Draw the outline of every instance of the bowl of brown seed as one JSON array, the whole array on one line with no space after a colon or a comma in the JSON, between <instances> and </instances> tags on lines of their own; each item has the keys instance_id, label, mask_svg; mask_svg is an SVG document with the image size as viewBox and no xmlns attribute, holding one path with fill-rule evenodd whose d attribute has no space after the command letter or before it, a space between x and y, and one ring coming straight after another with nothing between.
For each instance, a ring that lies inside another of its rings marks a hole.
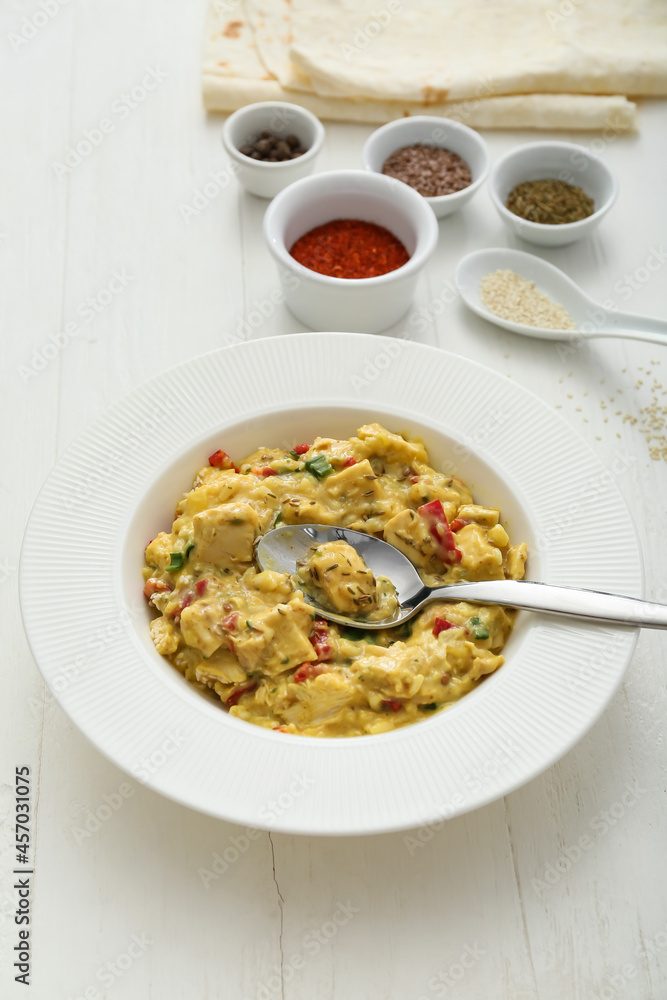
<instances>
[{"instance_id":1,"label":"bowl of brown seed","mask_svg":"<svg viewBox=\"0 0 667 1000\"><path fill-rule=\"evenodd\" d=\"M453 120L431 116L416 116L393 121L375 130L366 142L363 151L363 162L366 170L387 175L411 186L424 197L438 218L452 214L469 201L484 182L489 172L490 160L487 144L481 136L471 128Z\"/></svg>"},{"instance_id":2,"label":"bowl of brown seed","mask_svg":"<svg viewBox=\"0 0 667 1000\"><path fill-rule=\"evenodd\" d=\"M581 145L556 141L541 141L523 145L509 151L494 165L489 184L491 197L500 216L511 231L529 243L551 247L567 245L588 235L597 227L616 199L619 190L616 176L604 161Z\"/></svg>"},{"instance_id":3,"label":"bowl of brown seed","mask_svg":"<svg viewBox=\"0 0 667 1000\"><path fill-rule=\"evenodd\" d=\"M258 102L239 109L228 118L223 127L222 137L223 145L231 160L232 168L242 186L251 193L266 198L272 198L287 185L310 174L324 140L324 128L317 117L302 107L284 102Z\"/></svg>"}]
</instances>

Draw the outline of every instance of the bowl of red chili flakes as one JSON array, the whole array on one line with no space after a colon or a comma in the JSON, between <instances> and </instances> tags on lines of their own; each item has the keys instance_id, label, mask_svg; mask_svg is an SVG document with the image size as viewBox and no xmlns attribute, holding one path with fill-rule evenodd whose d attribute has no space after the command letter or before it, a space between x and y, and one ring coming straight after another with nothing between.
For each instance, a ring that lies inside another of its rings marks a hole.
<instances>
[{"instance_id":1,"label":"bowl of red chili flakes","mask_svg":"<svg viewBox=\"0 0 667 1000\"><path fill-rule=\"evenodd\" d=\"M279 271L285 304L301 322L318 332L331 329L375 334L395 324L409 309L420 273L435 248L438 236L438 222L424 199L412 188L392 178L356 169L322 173L297 181L286 188L272 201L264 217L264 234Z\"/></svg>"}]
</instances>

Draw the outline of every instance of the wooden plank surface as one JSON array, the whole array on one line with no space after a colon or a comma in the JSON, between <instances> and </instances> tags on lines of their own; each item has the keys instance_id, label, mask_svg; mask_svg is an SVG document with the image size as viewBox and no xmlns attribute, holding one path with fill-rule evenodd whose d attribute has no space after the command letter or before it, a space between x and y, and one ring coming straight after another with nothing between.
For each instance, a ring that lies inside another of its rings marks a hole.
<instances>
[{"instance_id":1,"label":"wooden plank surface","mask_svg":"<svg viewBox=\"0 0 667 1000\"><path fill-rule=\"evenodd\" d=\"M470 1000L642 1000L667 998L667 868L664 861L666 652L664 633L643 632L623 687L585 739L545 774L501 801L430 832L338 840L257 834L185 810L138 785L98 753L70 723L41 682L20 625L16 588L20 541L31 503L55 459L80 431L129 390L166 367L229 342L304 330L282 305L256 321L278 280L260 231L266 203L242 193L227 171L220 141L221 118L205 116L200 103L199 72L204 6L168 0L95 0L63 6L24 44L11 39L40 6L19 0L2 9L3 153L0 210L3 448L0 494L6 532L0 565L4 646L2 716L2 875L0 930L3 996L26 996L14 977L14 767L31 766L35 811L31 998L54 998L328 1000L415 1000L448 997ZM407 319L390 332L476 359L539 393L596 449L633 512L646 565L646 596L667 602L667 464L651 457L643 431L653 401L664 407L665 349L635 342L598 341L568 350L494 329L467 313L451 291L455 264L466 251L484 246L521 245L505 232L484 189L465 211L441 222L441 239ZM571 136L606 157L622 181L619 202L592 239L542 255L563 268L595 298L611 298L624 310L666 315L665 102L643 104L639 134L606 143L594 136ZM360 151L371 128L330 124L318 170L361 165ZM58 171L70 147L99 129L101 139L74 167ZM534 134L487 134L493 158ZM77 331L45 350L70 323Z\"/></svg>"}]
</instances>

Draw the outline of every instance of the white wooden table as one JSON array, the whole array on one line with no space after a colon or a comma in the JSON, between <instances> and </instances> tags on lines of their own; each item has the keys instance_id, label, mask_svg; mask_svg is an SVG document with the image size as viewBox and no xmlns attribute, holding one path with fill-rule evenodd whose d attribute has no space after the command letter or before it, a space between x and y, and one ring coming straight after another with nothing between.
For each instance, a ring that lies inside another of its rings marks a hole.
<instances>
[{"instance_id":1,"label":"white wooden table","mask_svg":"<svg viewBox=\"0 0 667 1000\"><path fill-rule=\"evenodd\" d=\"M199 73L204 6L180 0L46 1L48 18L34 0L6 0L0 16L2 123L0 254L2 277L2 419L0 609L3 616L1 994L43 1000L258 998L262 1000L430 1000L440 996L472 1000L639 1000L667 998L667 872L664 835L667 646L664 634L644 632L622 688L587 737L548 772L505 800L451 822L416 847L404 834L336 840L257 834L182 809L130 779L89 745L47 693L29 652L18 614L17 571L21 538L31 503L53 463L76 435L130 389L172 364L246 336L245 321L278 284L259 226L266 205L226 183L218 117L207 118L201 107ZM442 222L440 243L407 322L390 331L479 360L531 389L553 405L598 452L633 510L646 563L647 596L667 602L667 462L651 458L642 429L652 402L666 404L667 350L638 343L601 341L560 353L555 345L506 334L469 315L451 292L454 268L462 253L484 246L513 245L483 190L463 212ZM593 296L643 314L666 315L665 103L644 105L639 135L609 140L603 151L621 181L621 199L592 239L543 256L564 268ZM33 792L30 988L14 983L15 925L14 772L29 765ZM318 170L358 166L367 127L330 125ZM248 333L262 338L303 329L282 305ZM493 157L534 134L488 134ZM89 132L91 147L78 163L66 152ZM210 878L221 853L236 860ZM596 151L599 138L572 135Z\"/></svg>"}]
</instances>

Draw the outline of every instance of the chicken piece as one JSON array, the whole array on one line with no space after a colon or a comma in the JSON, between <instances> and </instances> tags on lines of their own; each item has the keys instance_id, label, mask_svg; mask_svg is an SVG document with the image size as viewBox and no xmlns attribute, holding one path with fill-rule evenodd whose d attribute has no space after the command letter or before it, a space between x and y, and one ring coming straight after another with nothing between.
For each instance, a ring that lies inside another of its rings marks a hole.
<instances>
[{"instance_id":1,"label":"chicken piece","mask_svg":"<svg viewBox=\"0 0 667 1000\"><path fill-rule=\"evenodd\" d=\"M456 544L462 554L460 566L466 579L471 580L482 579L486 580L503 579L503 553L488 540L486 528L471 522L456 533Z\"/></svg>"},{"instance_id":2,"label":"chicken piece","mask_svg":"<svg viewBox=\"0 0 667 1000\"><path fill-rule=\"evenodd\" d=\"M150 626L151 636L155 645L156 651L162 655L169 655L176 652L179 642L179 638L175 628L172 622L164 617L160 617L151 621Z\"/></svg>"},{"instance_id":3,"label":"chicken piece","mask_svg":"<svg viewBox=\"0 0 667 1000\"><path fill-rule=\"evenodd\" d=\"M493 672L505 662L503 656L494 654L488 650L482 650L478 649L473 660L472 666L468 674L469 680L477 680L482 676Z\"/></svg>"},{"instance_id":4,"label":"chicken piece","mask_svg":"<svg viewBox=\"0 0 667 1000\"><path fill-rule=\"evenodd\" d=\"M411 503L418 506L437 500L441 501L448 522L454 519L461 504L465 504L472 500L472 496L462 482L454 478L441 475L430 470L427 474L420 474L417 481L409 489L408 496Z\"/></svg>"},{"instance_id":5,"label":"chicken piece","mask_svg":"<svg viewBox=\"0 0 667 1000\"><path fill-rule=\"evenodd\" d=\"M195 482L195 488L186 495L178 504L177 511L182 515L190 517L209 509L217 507L232 500L243 486L249 477L238 476L233 470L221 470L208 466L198 472Z\"/></svg>"},{"instance_id":6,"label":"chicken piece","mask_svg":"<svg viewBox=\"0 0 667 1000\"><path fill-rule=\"evenodd\" d=\"M197 681L213 688L216 683L231 684L237 684L247 681L246 671L241 667L235 655L229 649L219 649L211 658L197 664L195 671L195 677Z\"/></svg>"},{"instance_id":7,"label":"chicken piece","mask_svg":"<svg viewBox=\"0 0 667 1000\"><path fill-rule=\"evenodd\" d=\"M175 543L174 536L161 531L146 547L145 556L148 566L159 570L164 571L170 562L170 554L174 549Z\"/></svg>"},{"instance_id":8,"label":"chicken piece","mask_svg":"<svg viewBox=\"0 0 667 1000\"><path fill-rule=\"evenodd\" d=\"M317 655L309 638L313 619L314 609L304 603L300 594L288 603L280 604L255 613L246 623L246 627L234 633L233 639L235 652L241 665L248 671L259 670L269 675L274 676L294 668L303 662L317 660Z\"/></svg>"},{"instance_id":9,"label":"chicken piece","mask_svg":"<svg viewBox=\"0 0 667 1000\"><path fill-rule=\"evenodd\" d=\"M398 549L417 567L425 568L436 554L436 547L427 524L414 510L405 509L388 521L384 528L384 540Z\"/></svg>"},{"instance_id":10,"label":"chicken piece","mask_svg":"<svg viewBox=\"0 0 667 1000\"><path fill-rule=\"evenodd\" d=\"M195 515L193 519L194 539L197 557L202 560L219 566L229 563L252 562L254 540L259 527L259 519L255 510L247 503L237 502L210 509Z\"/></svg>"},{"instance_id":11,"label":"chicken piece","mask_svg":"<svg viewBox=\"0 0 667 1000\"><path fill-rule=\"evenodd\" d=\"M363 442L366 452L369 456L377 456L386 458L388 462L394 462L406 466L410 466L416 463L427 463L428 457L425 446L421 440L408 441L400 435L390 432L376 422L359 428L357 432L358 438Z\"/></svg>"},{"instance_id":12,"label":"chicken piece","mask_svg":"<svg viewBox=\"0 0 667 1000\"><path fill-rule=\"evenodd\" d=\"M332 722L338 713L345 710L355 699L355 690L349 678L337 671L331 671L302 682L290 684L289 689L295 700L292 704L283 708L281 713L287 722L296 724L300 728L325 721Z\"/></svg>"},{"instance_id":13,"label":"chicken piece","mask_svg":"<svg viewBox=\"0 0 667 1000\"><path fill-rule=\"evenodd\" d=\"M327 477L324 481L324 486L328 494L333 498L347 503L361 501L371 505L379 496L376 476L369 461L366 459L361 461Z\"/></svg>"},{"instance_id":14,"label":"chicken piece","mask_svg":"<svg viewBox=\"0 0 667 1000\"><path fill-rule=\"evenodd\" d=\"M500 516L500 511L496 508L490 508L472 504L464 504L458 510L457 517L490 528L498 524Z\"/></svg>"},{"instance_id":15,"label":"chicken piece","mask_svg":"<svg viewBox=\"0 0 667 1000\"><path fill-rule=\"evenodd\" d=\"M383 699L410 699L418 693L429 670L429 656L424 650L408 646L399 640L388 647L367 646L365 654L355 660L352 668L367 697L371 692Z\"/></svg>"},{"instance_id":16,"label":"chicken piece","mask_svg":"<svg viewBox=\"0 0 667 1000\"><path fill-rule=\"evenodd\" d=\"M362 614L373 611L378 605L377 585L374 575L354 548L344 541L335 541L318 545L299 574L301 580L308 586L312 586L324 596L321 603L343 614Z\"/></svg>"},{"instance_id":17,"label":"chicken piece","mask_svg":"<svg viewBox=\"0 0 667 1000\"><path fill-rule=\"evenodd\" d=\"M282 504L281 508L284 524L313 523L335 525L340 519L336 512L330 509L321 502L312 500L307 500L297 497L288 497Z\"/></svg>"},{"instance_id":18,"label":"chicken piece","mask_svg":"<svg viewBox=\"0 0 667 1000\"><path fill-rule=\"evenodd\" d=\"M221 624L226 615L218 603L206 600L200 600L184 608L181 613L180 620L181 632L186 643L190 646L200 650L204 656L209 657L219 649L225 638L225 634Z\"/></svg>"},{"instance_id":19,"label":"chicken piece","mask_svg":"<svg viewBox=\"0 0 667 1000\"><path fill-rule=\"evenodd\" d=\"M527 556L527 548L526 543L522 543L509 549L506 561L506 574L508 578L515 580L519 580L524 578L525 570L525 564Z\"/></svg>"}]
</instances>

